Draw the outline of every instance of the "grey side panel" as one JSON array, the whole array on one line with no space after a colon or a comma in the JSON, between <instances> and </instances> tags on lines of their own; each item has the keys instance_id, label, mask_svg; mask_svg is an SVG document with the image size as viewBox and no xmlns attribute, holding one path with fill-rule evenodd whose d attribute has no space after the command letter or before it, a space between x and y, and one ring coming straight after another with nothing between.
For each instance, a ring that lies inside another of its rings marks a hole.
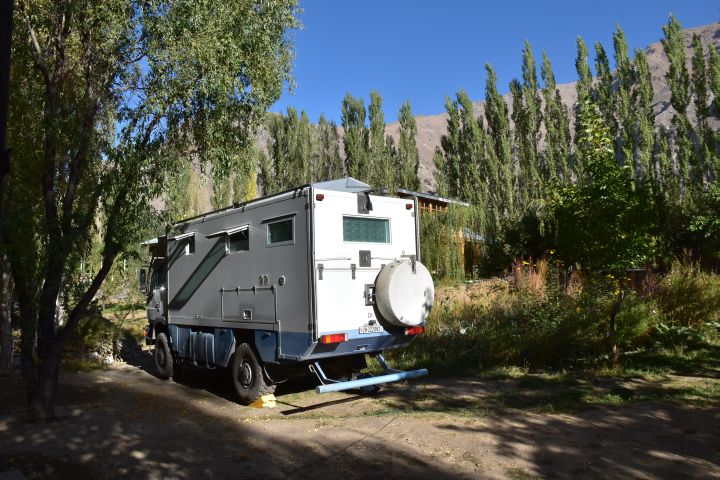
<instances>
[{"instance_id":1,"label":"grey side panel","mask_svg":"<svg viewBox=\"0 0 720 480\"><path fill-rule=\"evenodd\" d=\"M182 241L168 241L168 260L169 324L205 327L236 328L273 331L281 327L283 332L302 338L302 342L288 342L289 351L283 348L282 354L298 356L306 351L311 342L312 302L308 295L311 290L308 261L309 243L308 198L309 188L259 205L250 205L175 226L173 236L194 231L194 253L187 254ZM293 241L276 246L268 245L267 238L268 219L293 218ZM249 250L226 253L226 235L207 236L215 233L248 224ZM281 286L280 277L285 277Z\"/></svg>"}]
</instances>

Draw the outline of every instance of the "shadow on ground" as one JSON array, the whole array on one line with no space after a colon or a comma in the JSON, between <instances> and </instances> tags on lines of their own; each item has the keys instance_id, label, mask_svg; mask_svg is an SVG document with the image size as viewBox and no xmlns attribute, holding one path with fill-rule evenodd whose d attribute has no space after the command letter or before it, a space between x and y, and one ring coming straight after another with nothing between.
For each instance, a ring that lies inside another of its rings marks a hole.
<instances>
[{"instance_id":1,"label":"shadow on ground","mask_svg":"<svg viewBox=\"0 0 720 480\"><path fill-rule=\"evenodd\" d=\"M529 475L516 475L520 478L537 477L546 478L670 478L699 479L720 478L720 435L716 428L720 423L720 409L689 409L680 405L647 403L641 408L637 405L624 408L600 408L589 410L578 416L520 414L514 413L494 418L486 424L469 427L447 424L441 428L474 436L490 435L497 440L497 453L506 458L525 458L532 467L521 472Z\"/></svg>"},{"instance_id":2,"label":"shadow on ground","mask_svg":"<svg viewBox=\"0 0 720 480\"><path fill-rule=\"evenodd\" d=\"M22 395L20 377L1 377L0 444L0 471L19 470L28 478L113 478L122 477L145 478L365 478L377 471L390 478L467 478L410 451L398 449L374 436L392 423L392 418L370 418L363 425L337 431L335 436L324 434L322 440L309 429L271 412L253 410L171 382L162 382L139 371L110 371L88 374L67 374L62 377L58 397L59 419L41 424L28 424L21 420ZM273 428L268 428L267 421L273 421ZM377 467L378 458L382 459L382 467ZM381 458L372 452L382 452Z\"/></svg>"}]
</instances>

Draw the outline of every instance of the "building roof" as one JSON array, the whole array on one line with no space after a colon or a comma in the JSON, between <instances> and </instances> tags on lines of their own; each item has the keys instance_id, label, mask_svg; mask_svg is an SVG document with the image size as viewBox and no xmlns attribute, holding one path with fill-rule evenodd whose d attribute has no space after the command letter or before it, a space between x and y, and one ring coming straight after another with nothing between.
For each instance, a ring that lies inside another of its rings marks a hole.
<instances>
[{"instance_id":1,"label":"building roof","mask_svg":"<svg viewBox=\"0 0 720 480\"><path fill-rule=\"evenodd\" d=\"M403 189L397 189L398 196L414 196L420 199L435 203L448 205L452 204L464 206L469 206L470 204L466 202L454 199L447 198L434 195L428 193L416 192Z\"/></svg>"},{"instance_id":2,"label":"building roof","mask_svg":"<svg viewBox=\"0 0 720 480\"><path fill-rule=\"evenodd\" d=\"M338 179L320 182L313 184L314 187L320 189L345 192L353 192L358 193L372 188L371 186L365 183L351 177L347 177Z\"/></svg>"}]
</instances>

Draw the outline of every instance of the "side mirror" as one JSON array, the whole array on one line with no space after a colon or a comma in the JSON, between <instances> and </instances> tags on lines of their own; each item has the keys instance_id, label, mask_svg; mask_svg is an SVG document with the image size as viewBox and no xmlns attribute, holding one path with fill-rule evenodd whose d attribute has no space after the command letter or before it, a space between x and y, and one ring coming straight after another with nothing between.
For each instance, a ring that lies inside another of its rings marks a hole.
<instances>
[{"instance_id":1,"label":"side mirror","mask_svg":"<svg viewBox=\"0 0 720 480\"><path fill-rule=\"evenodd\" d=\"M146 294L148 292L147 279L147 271L144 267L139 270L139 289L140 293Z\"/></svg>"}]
</instances>

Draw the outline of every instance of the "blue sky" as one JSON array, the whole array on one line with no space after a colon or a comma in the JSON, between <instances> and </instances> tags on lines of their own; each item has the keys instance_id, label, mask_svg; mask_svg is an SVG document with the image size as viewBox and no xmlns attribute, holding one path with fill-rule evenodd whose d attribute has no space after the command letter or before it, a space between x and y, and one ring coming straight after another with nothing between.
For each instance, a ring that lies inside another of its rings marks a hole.
<instances>
[{"instance_id":1,"label":"blue sky","mask_svg":"<svg viewBox=\"0 0 720 480\"><path fill-rule=\"evenodd\" d=\"M314 123L321 113L340 124L341 100L346 92L363 97L367 107L370 90L377 90L383 97L386 122L394 121L402 101L411 100L415 115L442 113L445 95L452 95L461 87L468 91L473 100L483 100L485 79L484 62L490 62L497 71L499 88L504 94L511 79L521 75L521 54L524 40L529 39L538 62L543 49L549 54L558 83L575 81L575 37L582 36L590 49L592 62L594 41L600 41L611 55L613 33L616 22L624 29L631 51L659 40L670 11L676 16L685 28L717 22L720 16L720 3L716 1L617 0L583 1L498 1L446 0L433 2L425 0L364 0L360 1L300 0L304 29L292 32L297 54L294 64L294 74L297 86L292 94L286 92L270 111L285 111L288 105L307 112Z\"/></svg>"}]
</instances>

